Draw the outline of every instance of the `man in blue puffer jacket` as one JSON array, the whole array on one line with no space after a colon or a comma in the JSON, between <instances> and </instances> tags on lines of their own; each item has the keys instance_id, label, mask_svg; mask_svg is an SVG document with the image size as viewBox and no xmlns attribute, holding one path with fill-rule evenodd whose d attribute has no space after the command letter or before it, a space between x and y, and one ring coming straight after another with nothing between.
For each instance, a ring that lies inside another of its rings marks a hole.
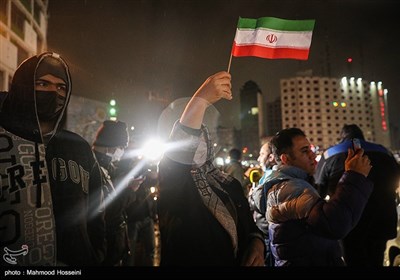
<instances>
[{"instance_id":1,"label":"man in blue puffer jacket","mask_svg":"<svg viewBox=\"0 0 400 280\"><path fill-rule=\"evenodd\" d=\"M275 158L279 167L270 174L264 184L264 189L267 208L266 217L269 224L269 234L271 242L271 248L275 261L275 266L341 266L345 265L339 241L357 224L367 201L372 191L373 185L367 177L371 168L370 162L362 149L355 153L352 149L348 149L348 154L345 164L345 171L338 184L336 192L328 202L322 199L313 185L313 175L316 167L315 154L311 149L310 144L303 131L297 128L288 128L279 132L272 138L271 142Z\"/></svg>"}]
</instances>

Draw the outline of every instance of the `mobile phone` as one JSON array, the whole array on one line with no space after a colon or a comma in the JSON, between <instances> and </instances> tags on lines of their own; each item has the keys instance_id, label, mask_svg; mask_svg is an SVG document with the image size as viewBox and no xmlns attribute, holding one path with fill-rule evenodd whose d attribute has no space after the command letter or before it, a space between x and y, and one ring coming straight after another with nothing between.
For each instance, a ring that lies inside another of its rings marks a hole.
<instances>
[{"instance_id":1,"label":"mobile phone","mask_svg":"<svg viewBox=\"0 0 400 280\"><path fill-rule=\"evenodd\" d=\"M356 151L360 149L361 149L361 143L359 139L357 138L353 138L352 141L352 146L354 151Z\"/></svg>"}]
</instances>

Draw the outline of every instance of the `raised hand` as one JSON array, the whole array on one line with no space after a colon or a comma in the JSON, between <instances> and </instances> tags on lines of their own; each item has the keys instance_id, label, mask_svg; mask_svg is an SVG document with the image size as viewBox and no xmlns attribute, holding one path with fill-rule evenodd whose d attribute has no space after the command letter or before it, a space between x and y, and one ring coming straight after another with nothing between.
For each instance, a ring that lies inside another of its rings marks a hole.
<instances>
[{"instance_id":1,"label":"raised hand","mask_svg":"<svg viewBox=\"0 0 400 280\"><path fill-rule=\"evenodd\" d=\"M232 100L231 83L231 75L225 71L221 71L209 77L205 81L195 93L187 105L180 119L181 124L192 128L199 129L201 125L205 112L208 106L218 101L223 98L223 99Z\"/></svg>"},{"instance_id":2,"label":"raised hand","mask_svg":"<svg viewBox=\"0 0 400 280\"><path fill-rule=\"evenodd\" d=\"M347 157L345 161L345 171L349 171L349 170L360 173L367 177L372 167L371 163L367 155L364 154L364 149L360 149L355 152L354 153L353 149L349 148Z\"/></svg>"},{"instance_id":3,"label":"raised hand","mask_svg":"<svg viewBox=\"0 0 400 280\"><path fill-rule=\"evenodd\" d=\"M194 97L198 97L203 99L212 104L223 98L228 100L232 100L231 83L231 76L228 72L222 71L209 77L201 86L194 95Z\"/></svg>"}]
</instances>

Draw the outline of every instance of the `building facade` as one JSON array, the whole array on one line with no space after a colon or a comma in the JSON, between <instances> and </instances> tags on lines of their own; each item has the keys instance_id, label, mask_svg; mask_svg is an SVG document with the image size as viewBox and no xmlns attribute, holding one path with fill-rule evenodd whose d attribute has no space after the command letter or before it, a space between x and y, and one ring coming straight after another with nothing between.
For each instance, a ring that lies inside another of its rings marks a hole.
<instances>
[{"instance_id":1,"label":"building facade","mask_svg":"<svg viewBox=\"0 0 400 280\"><path fill-rule=\"evenodd\" d=\"M262 92L259 87L255 82L251 81L247 81L240 90L240 119L241 129L240 144L243 149L243 158L246 158L248 156L257 155L259 151L261 138L265 136L264 133L263 102Z\"/></svg>"},{"instance_id":2,"label":"building facade","mask_svg":"<svg viewBox=\"0 0 400 280\"><path fill-rule=\"evenodd\" d=\"M280 97L279 97L274 100L274 101L266 103L265 110L264 114L266 115L266 120L265 133L266 137L269 137L274 135L279 131L282 129L282 122L281 105L281 101Z\"/></svg>"},{"instance_id":3,"label":"building facade","mask_svg":"<svg viewBox=\"0 0 400 280\"><path fill-rule=\"evenodd\" d=\"M366 140L376 142L388 147L391 147L388 112L387 107L387 90L383 88L382 83L369 82L361 79L349 78L344 78L340 79L325 77L314 77L295 77L281 80L281 102L282 124L282 128L297 127L303 130L306 134L311 142L321 150L325 149L335 144L339 141L340 132L344 124L357 124L363 131Z\"/></svg>"},{"instance_id":4,"label":"building facade","mask_svg":"<svg viewBox=\"0 0 400 280\"><path fill-rule=\"evenodd\" d=\"M0 0L0 91L8 91L12 76L20 63L31 56L44 51L47 49L47 20L48 0Z\"/></svg>"}]
</instances>

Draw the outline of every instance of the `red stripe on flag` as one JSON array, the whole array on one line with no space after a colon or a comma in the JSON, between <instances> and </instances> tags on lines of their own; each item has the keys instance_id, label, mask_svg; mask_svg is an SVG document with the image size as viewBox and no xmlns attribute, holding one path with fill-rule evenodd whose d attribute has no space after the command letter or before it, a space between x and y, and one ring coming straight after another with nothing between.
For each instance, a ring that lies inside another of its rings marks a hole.
<instances>
[{"instance_id":1,"label":"red stripe on flag","mask_svg":"<svg viewBox=\"0 0 400 280\"><path fill-rule=\"evenodd\" d=\"M253 56L262 58L275 59L281 59L285 58L288 59L292 59L307 60L309 55L309 49L303 49L281 48L272 48L261 46L254 45L242 46L237 46L234 42L232 49L232 55L236 57L249 56Z\"/></svg>"}]
</instances>

